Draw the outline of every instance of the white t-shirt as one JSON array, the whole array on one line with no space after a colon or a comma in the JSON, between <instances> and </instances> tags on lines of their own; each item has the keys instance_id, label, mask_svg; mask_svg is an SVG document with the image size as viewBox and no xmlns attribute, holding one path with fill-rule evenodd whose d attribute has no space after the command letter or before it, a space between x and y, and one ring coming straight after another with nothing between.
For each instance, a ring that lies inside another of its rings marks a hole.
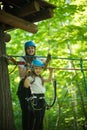
<instances>
[{"instance_id":1,"label":"white t-shirt","mask_svg":"<svg viewBox=\"0 0 87 130\"><path fill-rule=\"evenodd\" d=\"M28 78L30 82L33 82L33 83L30 84L31 94L44 94L45 93L45 87L43 86L41 78L37 76L35 77L35 79L33 77L30 76ZM33 81L34 81L34 82Z\"/></svg>"}]
</instances>

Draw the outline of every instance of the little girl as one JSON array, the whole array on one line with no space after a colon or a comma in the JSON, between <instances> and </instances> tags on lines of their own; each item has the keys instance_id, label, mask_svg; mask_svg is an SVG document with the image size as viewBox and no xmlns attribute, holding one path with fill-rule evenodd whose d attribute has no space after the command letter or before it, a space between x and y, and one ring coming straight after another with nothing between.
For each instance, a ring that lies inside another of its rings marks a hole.
<instances>
[{"instance_id":1,"label":"little girl","mask_svg":"<svg viewBox=\"0 0 87 130\"><path fill-rule=\"evenodd\" d=\"M25 79L24 83L24 87L26 88L30 88L31 94L32 95L28 98L26 98L26 99L28 103L28 126L29 130L43 130L43 120L45 112L45 106L46 106L44 94L45 94L45 90L44 83L46 82L50 82L52 78L52 70L54 69L50 68L49 71L50 73L48 78L46 79L44 79L41 75L41 73L43 69L44 65L41 60L36 59L34 60L33 60L31 64L32 66L31 72L30 72L29 76Z\"/></svg>"}]
</instances>

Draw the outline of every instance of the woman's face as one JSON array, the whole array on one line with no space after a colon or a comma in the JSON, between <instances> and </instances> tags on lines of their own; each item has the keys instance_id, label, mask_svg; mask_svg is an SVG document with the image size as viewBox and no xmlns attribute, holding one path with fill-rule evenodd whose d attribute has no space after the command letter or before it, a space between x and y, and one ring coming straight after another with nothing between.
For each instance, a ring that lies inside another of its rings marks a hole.
<instances>
[{"instance_id":1,"label":"woman's face","mask_svg":"<svg viewBox=\"0 0 87 130\"><path fill-rule=\"evenodd\" d=\"M35 55L35 47L34 46L30 46L26 48L26 53L29 55Z\"/></svg>"},{"instance_id":2,"label":"woman's face","mask_svg":"<svg viewBox=\"0 0 87 130\"><path fill-rule=\"evenodd\" d=\"M42 67L34 67L34 70L35 74L39 76L40 75L42 71Z\"/></svg>"}]
</instances>

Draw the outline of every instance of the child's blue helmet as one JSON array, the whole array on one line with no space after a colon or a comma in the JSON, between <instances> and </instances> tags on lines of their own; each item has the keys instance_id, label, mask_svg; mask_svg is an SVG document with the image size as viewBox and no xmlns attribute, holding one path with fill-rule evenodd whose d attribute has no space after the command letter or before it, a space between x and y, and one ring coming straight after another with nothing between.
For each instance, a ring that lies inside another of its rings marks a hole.
<instances>
[{"instance_id":1,"label":"child's blue helmet","mask_svg":"<svg viewBox=\"0 0 87 130\"><path fill-rule=\"evenodd\" d=\"M25 48L25 49L30 46L36 47L35 43L32 41L27 41L24 46Z\"/></svg>"},{"instance_id":2,"label":"child's blue helmet","mask_svg":"<svg viewBox=\"0 0 87 130\"><path fill-rule=\"evenodd\" d=\"M38 59L34 59L36 60L33 60L31 64L33 65L31 66L43 67L44 67L44 65L42 61Z\"/></svg>"}]
</instances>

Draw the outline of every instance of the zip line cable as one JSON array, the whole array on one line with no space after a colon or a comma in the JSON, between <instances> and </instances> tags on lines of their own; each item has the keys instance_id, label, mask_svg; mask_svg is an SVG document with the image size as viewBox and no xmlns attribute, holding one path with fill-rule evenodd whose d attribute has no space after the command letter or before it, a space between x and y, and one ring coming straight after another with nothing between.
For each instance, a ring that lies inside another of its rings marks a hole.
<instances>
[{"instance_id":1,"label":"zip line cable","mask_svg":"<svg viewBox=\"0 0 87 130\"><path fill-rule=\"evenodd\" d=\"M7 58L11 57L15 57L13 58L20 57L25 57L34 58L32 57L37 58L47 58L47 56L37 56L39 55L33 56L24 56L12 55L4 55L0 56L1 57L9 57ZM69 60L76 60L80 61L81 58L67 58L63 57L51 56L51 59L56 59ZM82 58L83 61L87 61L87 59L84 59Z\"/></svg>"}]
</instances>

